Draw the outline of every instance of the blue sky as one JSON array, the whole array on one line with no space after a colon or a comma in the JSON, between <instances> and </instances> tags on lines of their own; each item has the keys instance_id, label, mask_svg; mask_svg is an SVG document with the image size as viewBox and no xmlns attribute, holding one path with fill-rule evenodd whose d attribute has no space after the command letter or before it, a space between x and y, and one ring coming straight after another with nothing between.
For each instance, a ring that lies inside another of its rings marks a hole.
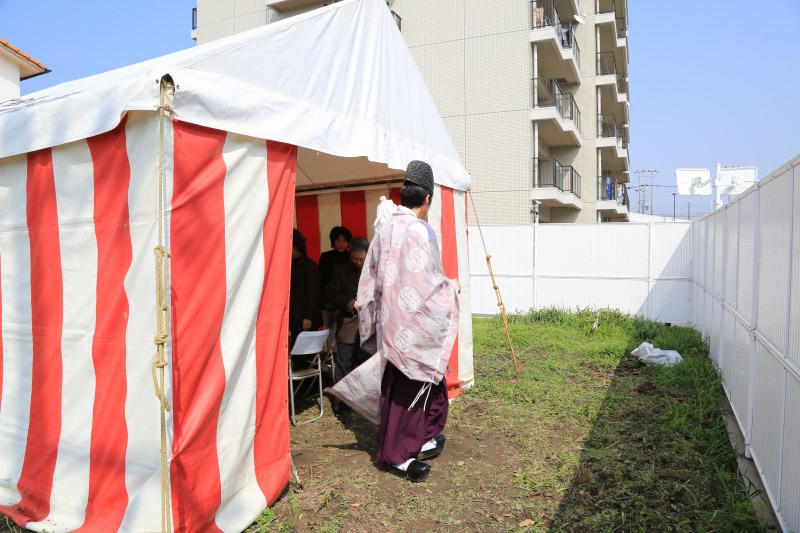
<instances>
[{"instance_id":1,"label":"blue sky","mask_svg":"<svg viewBox=\"0 0 800 533\"><path fill-rule=\"evenodd\" d=\"M757 165L761 178L800 153L800 36L800 0L762 0L754 3L735 0L629 0L630 114L631 209L636 210L638 180L634 170L658 169L654 190L654 214L672 215L675 167L714 169L714 165ZM46 65L54 72L23 82L21 92L25 93L191 47L191 11L197 0L139 0L132 2L81 0L67 2L52 0L0 0L0 36ZM712 197L677 197L677 213L686 215L688 201L693 214L710 211Z\"/></svg>"}]
</instances>

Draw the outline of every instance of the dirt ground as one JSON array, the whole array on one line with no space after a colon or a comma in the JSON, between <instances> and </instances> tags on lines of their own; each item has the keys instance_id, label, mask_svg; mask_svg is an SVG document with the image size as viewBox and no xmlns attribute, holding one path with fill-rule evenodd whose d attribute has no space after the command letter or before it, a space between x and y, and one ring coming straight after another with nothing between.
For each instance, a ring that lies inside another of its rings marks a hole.
<instances>
[{"instance_id":1,"label":"dirt ground","mask_svg":"<svg viewBox=\"0 0 800 533\"><path fill-rule=\"evenodd\" d=\"M555 491L525 492L514 482L517 446L503 435L486 431L480 423L472 424L464 420L480 420L483 401L464 394L452 405L446 432L447 441L443 454L429 462L433 468L425 483L412 483L393 475L374 459L376 426L354 413L336 417L328 410L323 418L310 424L292 428L291 439L292 458L303 488L293 482L273 508L275 519L261 530L286 531L481 531L546 529L557 511L560 495ZM309 407L302 415L308 416L314 410ZM259 531L258 525L248 531Z\"/></svg>"}]
</instances>

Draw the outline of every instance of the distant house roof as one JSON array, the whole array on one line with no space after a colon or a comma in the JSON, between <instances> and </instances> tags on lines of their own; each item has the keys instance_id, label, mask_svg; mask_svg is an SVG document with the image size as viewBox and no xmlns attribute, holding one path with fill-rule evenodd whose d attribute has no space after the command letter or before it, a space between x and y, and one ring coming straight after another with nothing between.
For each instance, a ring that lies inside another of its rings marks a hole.
<instances>
[{"instance_id":1,"label":"distant house roof","mask_svg":"<svg viewBox=\"0 0 800 533\"><path fill-rule=\"evenodd\" d=\"M26 54L6 41L0 38L0 55L8 57L20 66L20 80L24 80L33 77L50 72L41 62Z\"/></svg>"}]
</instances>

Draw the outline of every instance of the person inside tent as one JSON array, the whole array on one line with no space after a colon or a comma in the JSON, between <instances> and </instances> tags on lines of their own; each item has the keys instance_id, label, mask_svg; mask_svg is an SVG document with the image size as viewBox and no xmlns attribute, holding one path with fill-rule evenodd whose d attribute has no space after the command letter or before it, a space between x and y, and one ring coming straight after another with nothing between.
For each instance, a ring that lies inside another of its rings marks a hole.
<instances>
[{"instance_id":1,"label":"person inside tent","mask_svg":"<svg viewBox=\"0 0 800 533\"><path fill-rule=\"evenodd\" d=\"M350 240L349 247L349 261L335 266L331 275L327 291L327 298L337 311L336 332L337 349L336 370L336 382L351 372L355 367L368 359L370 354L360 347L359 324L358 314L355 308L356 296L360 276L369 247L369 243L365 237L355 237ZM338 412L348 409L336 399L334 405L334 410Z\"/></svg>"},{"instance_id":2,"label":"person inside tent","mask_svg":"<svg viewBox=\"0 0 800 533\"><path fill-rule=\"evenodd\" d=\"M306 239L299 230L294 229L292 243L292 257L289 312L290 350L298 335L304 331L316 331L322 324L320 301L320 281L317 266L306 254Z\"/></svg>"},{"instance_id":3,"label":"person inside tent","mask_svg":"<svg viewBox=\"0 0 800 533\"><path fill-rule=\"evenodd\" d=\"M424 481L432 467L423 460L434 458L442 452L445 441L443 430L448 416L448 401L445 373L457 334L459 283L444 276L436 235L426 221L434 191L433 169L423 161L412 161L407 168L401 195L401 204L381 227L371 244L359 283L357 299L362 347L377 348L387 360L381 383L380 400L380 420L377 439L377 458L387 464L392 472L411 481Z\"/></svg>"},{"instance_id":4,"label":"person inside tent","mask_svg":"<svg viewBox=\"0 0 800 533\"><path fill-rule=\"evenodd\" d=\"M322 306L324 310L331 310L336 307L328 301L327 292L327 287L334 269L336 265L348 263L350 258L348 250L350 242L352 238L352 233L345 226L335 226L330 231L329 237L332 249L321 254L319 260L319 268L321 287Z\"/></svg>"}]
</instances>

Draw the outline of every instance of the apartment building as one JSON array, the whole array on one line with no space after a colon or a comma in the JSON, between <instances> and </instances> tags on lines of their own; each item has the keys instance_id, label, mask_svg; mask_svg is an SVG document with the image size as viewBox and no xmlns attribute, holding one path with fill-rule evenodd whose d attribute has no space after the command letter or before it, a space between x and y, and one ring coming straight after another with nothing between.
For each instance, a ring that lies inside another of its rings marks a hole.
<instances>
[{"instance_id":1,"label":"apartment building","mask_svg":"<svg viewBox=\"0 0 800 533\"><path fill-rule=\"evenodd\" d=\"M500 0L495 3L475 0L387 0L393 14L473 182L472 190L481 223L520 224L535 222L603 222L628 220L629 144L628 109L630 102L628 85L627 0ZM325 5L325 0L198 0L193 26L193 36L200 44Z\"/></svg>"}]
</instances>

